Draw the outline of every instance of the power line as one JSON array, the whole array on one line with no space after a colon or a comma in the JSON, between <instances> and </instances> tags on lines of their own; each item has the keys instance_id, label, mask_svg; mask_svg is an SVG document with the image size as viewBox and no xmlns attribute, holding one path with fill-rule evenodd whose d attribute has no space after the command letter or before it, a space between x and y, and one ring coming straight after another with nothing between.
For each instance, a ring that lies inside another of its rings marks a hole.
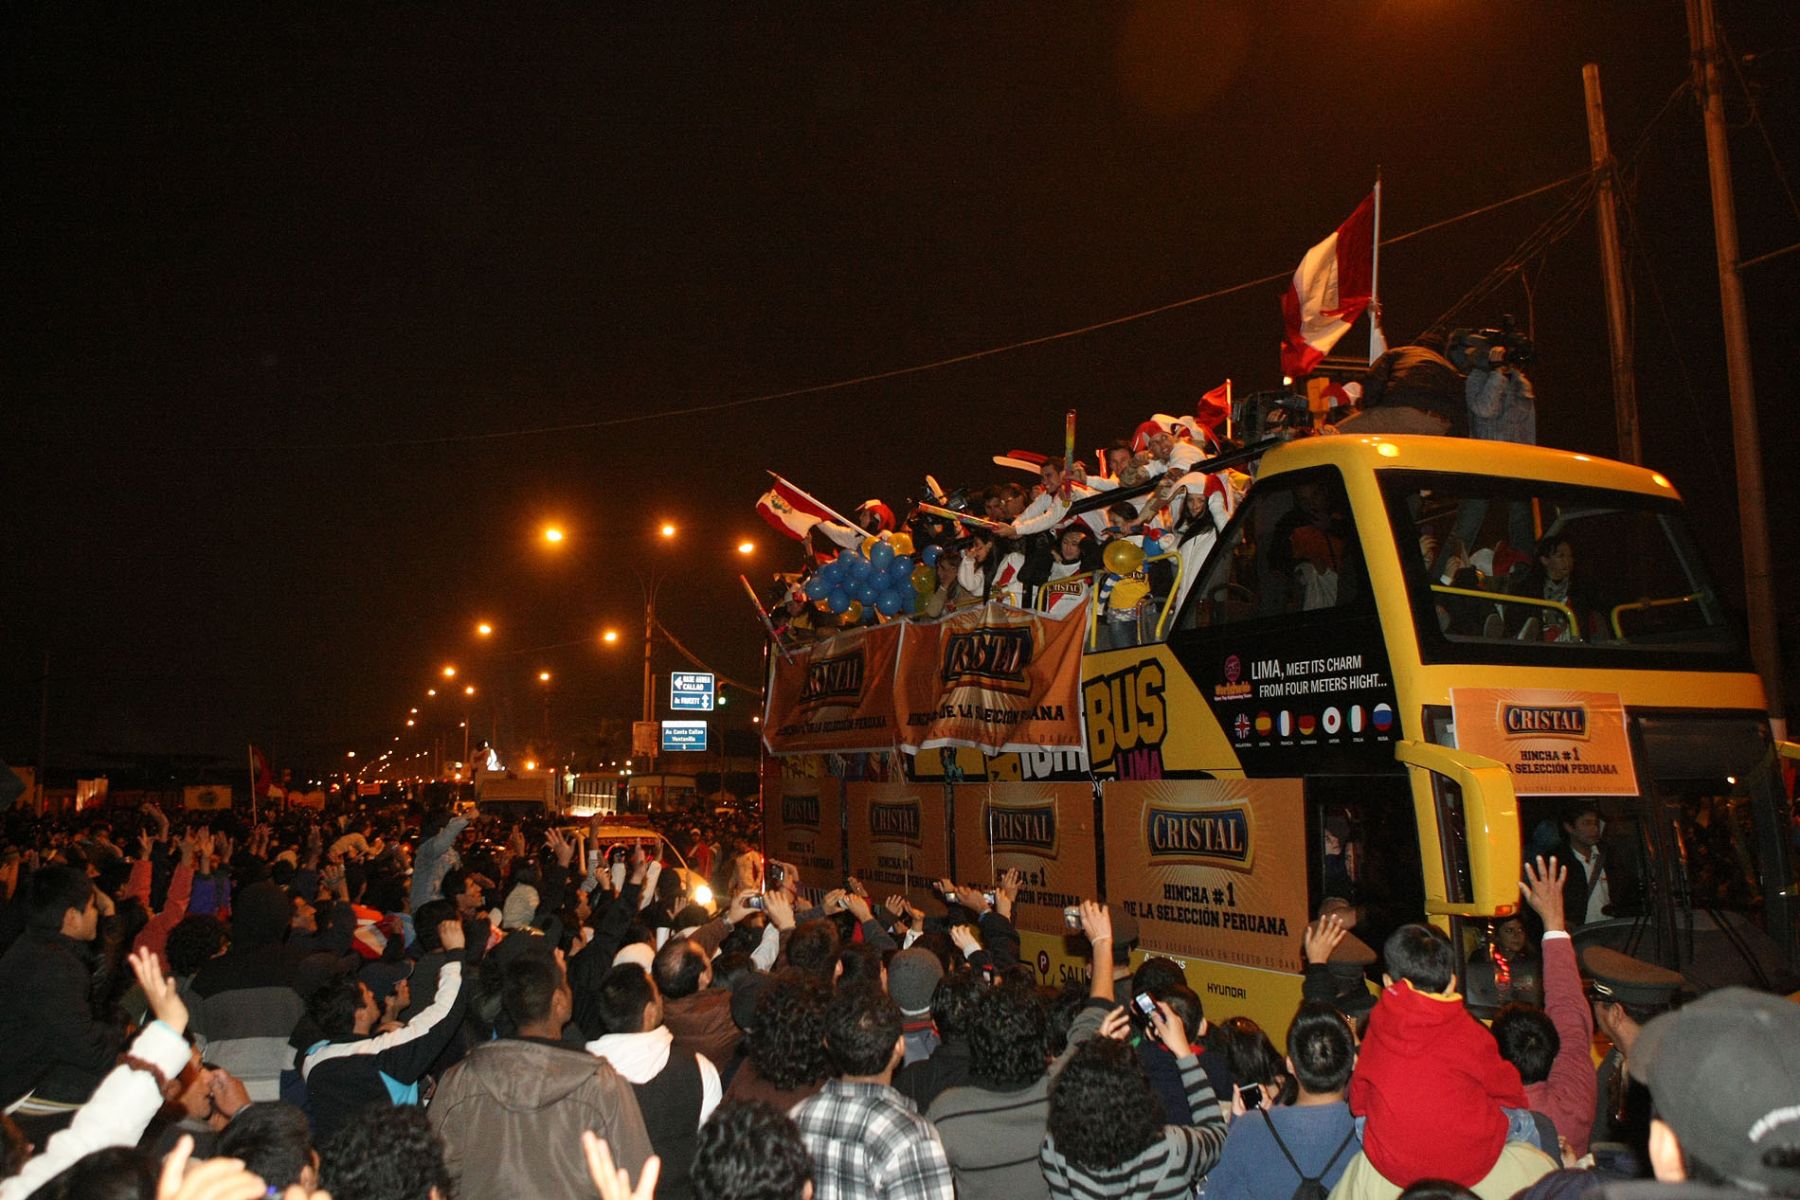
<instances>
[{"instance_id":1,"label":"power line","mask_svg":"<svg viewBox=\"0 0 1800 1200\"><path fill-rule=\"evenodd\" d=\"M530 437L577 433L707 414L821 394L916 375L1083 336L1168 313L1290 278L1293 270L1281 271L1130 313L1047 334L915 364L822 383L717 402L561 424L425 437L253 445L174 444L151 448L160 452L271 453L401 449L462 444L476 444ZM1566 186L1591 174L1586 169L1521 193L1382 240L1382 246L1393 245Z\"/></svg>"}]
</instances>

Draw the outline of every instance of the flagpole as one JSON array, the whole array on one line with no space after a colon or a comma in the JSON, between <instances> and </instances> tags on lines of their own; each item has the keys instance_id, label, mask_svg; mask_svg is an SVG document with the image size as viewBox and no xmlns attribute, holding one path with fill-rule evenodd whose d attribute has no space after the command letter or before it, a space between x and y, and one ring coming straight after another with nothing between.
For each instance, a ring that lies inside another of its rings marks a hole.
<instances>
[{"instance_id":1,"label":"flagpole","mask_svg":"<svg viewBox=\"0 0 1800 1200\"><path fill-rule=\"evenodd\" d=\"M1382 190L1380 168L1378 164L1374 190L1370 316L1370 335L1369 360L1372 364L1385 348L1385 338L1381 328L1379 293L1379 260L1381 240L1381 218Z\"/></svg>"},{"instance_id":2,"label":"flagpole","mask_svg":"<svg viewBox=\"0 0 1800 1200\"><path fill-rule=\"evenodd\" d=\"M251 813L253 827L257 822L256 792L257 788L254 755L254 745L247 743L247 764L250 781Z\"/></svg>"},{"instance_id":3,"label":"flagpole","mask_svg":"<svg viewBox=\"0 0 1800 1200\"><path fill-rule=\"evenodd\" d=\"M1233 409L1232 380L1228 377L1225 382L1226 392L1226 406L1227 410L1225 427L1226 431L1226 437L1229 442L1233 437L1233 430L1232 417Z\"/></svg>"}]
</instances>

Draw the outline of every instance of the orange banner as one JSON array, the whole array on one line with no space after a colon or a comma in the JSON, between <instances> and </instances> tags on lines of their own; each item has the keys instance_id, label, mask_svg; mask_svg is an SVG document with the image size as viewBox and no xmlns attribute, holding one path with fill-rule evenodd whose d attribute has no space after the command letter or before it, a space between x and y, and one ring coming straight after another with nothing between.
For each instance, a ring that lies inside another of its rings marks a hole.
<instances>
[{"instance_id":1,"label":"orange banner","mask_svg":"<svg viewBox=\"0 0 1800 1200\"><path fill-rule=\"evenodd\" d=\"M1097 895L1093 785L1088 783L1004 783L987 786L966 783L955 790L958 883L994 885L1008 868L1019 870L1023 880L1012 919L1018 929L1057 937L1065 932L1063 909Z\"/></svg>"},{"instance_id":2,"label":"orange banner","mask_svg":"<svg viewBox=\"0 0 1800 1200\"><path fill-rule=\"evenodd\" d=\"M836 633L792 654L792 662L775 657L763 726L765 740L772 754L847 753L893 749L897 738L893 683L901 641L901 625L894 624Z\"/></svg>"},{"instance_id":3,"label":"orange banner","mask_svg":"<svg viewBox=\"0 0 1800 1200\"><path fill-rule=\"evenodd\" d=\"M1622 703L1619 694L1543 689L1452 688L1451 695L1458 748L1495 759L1509 768L1517 795L1637 795L1639 790Z\"/></svg>"},{"instance_id":4,"label":"orange banner","mask_svg":"<svg viewBox=\"0 0 1800 1200\"><path fill-rule=\"evenodd\" d=\"M1081 695L1081 655L1087 627L1088 606L1085 601L1060 618L996 603L951 614L935 624L908 623L902 643L899 672L895 682L895 704L901 724L901 746L910 752L941 747L970 747L988 754L1062 748L1085 749Z\"/></svg>"},{"instance_id":5,"label":"orange banner","mask_svg":"<svg viewBox=\"0 0 1800 1200\"><path fill-rule=\"evenodd\" d=\"M874 904L898 892L927 912L941 912L942 901L933 899L932 881L949 875L948 832L942 787L931 785L846 783L850 871L864 886Z\"/></svg>"},{"instance_id":6,"label":"orange banner","mask_svg":"<svg viewBox=\"0 0 1800 1200\"><path fill-rule=\"evenodd\" d=\"M1293 971L1299 966L1299 940L1308 920L1303 781L1270 779L1107 782L1104 786L1105 857L1109 899L1136 917L1144 950L1277 971Z\"/></svg>"}]
</instances>

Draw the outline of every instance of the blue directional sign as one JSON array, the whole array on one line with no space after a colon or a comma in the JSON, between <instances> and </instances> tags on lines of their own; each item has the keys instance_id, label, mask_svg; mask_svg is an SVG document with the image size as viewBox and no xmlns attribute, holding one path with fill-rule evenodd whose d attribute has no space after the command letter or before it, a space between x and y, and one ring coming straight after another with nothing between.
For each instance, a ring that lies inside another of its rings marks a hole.
<instances>
[{"instance_id":1,"label":"blue directional sign","mask_svg":"<svg viewBox=\"0 0 1800 1200\"><path fill-rule=\"evenodd\" d=\"M685 672L677 671L670 674L670 708L679 711L714 711L716 693L715 676L708 672Z\"/></svg>"},{"instance_id":2,"label":"blue directional sign","mask_svg":"<svg viewBox=\"0 0 1800 1200\"><path fill-rule=\"evenodd\" d=\"M706 751L708 747L708 725L706 721L684 720L663 720L661 724L661 748L662 752L683 751Z\"/></svg>"}]
</instances>

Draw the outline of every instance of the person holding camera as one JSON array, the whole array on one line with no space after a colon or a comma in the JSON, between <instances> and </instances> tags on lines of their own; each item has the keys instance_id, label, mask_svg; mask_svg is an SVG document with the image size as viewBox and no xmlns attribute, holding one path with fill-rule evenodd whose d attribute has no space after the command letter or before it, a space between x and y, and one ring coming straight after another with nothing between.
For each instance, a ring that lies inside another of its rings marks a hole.
<instances>
[{"instance_id":1,"label":"person holding camera","mask_svg":"<svg viewBox=\"0 0 1800 1200\"><path fill-rule=\"evenodd\" d=\"M1471 438L1536 444L1535 392L1522 367L1533 353L1530 341L1515 332L1509 315L1502 330L1458 331L1452 335L1450 361L1465 374L1464 386Z\"/></svg>"}]
</instances>

